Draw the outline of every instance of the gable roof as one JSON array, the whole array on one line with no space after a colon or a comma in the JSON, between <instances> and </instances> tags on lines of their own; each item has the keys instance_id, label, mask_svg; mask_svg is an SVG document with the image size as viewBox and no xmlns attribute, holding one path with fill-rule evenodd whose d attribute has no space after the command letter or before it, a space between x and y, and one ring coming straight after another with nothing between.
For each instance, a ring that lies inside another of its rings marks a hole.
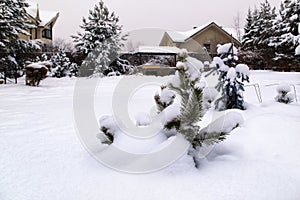
<instances>
[{"instance_id":1,"label":"gable roof","mask_svg":"<svg viewBox=\"0 0 300 200\"><path fill-rule=\"evenodd\" d=\"M29 16L31 17L38 21L38 26L45 26L49 24L53 21L55 21L58 16L59 16L59 12L58 11L54 11L40 10L37 3L36 5L35 3L28 1L29 7L27 8L26 9L27 14L31 15Z\"/></svg>"},{"instance_id":2,"label":"gable roof","mask_svg":"<svg viewBox=\"0 0 300 200\"><path fill-rule=\"evenodd\" d=\"M237 36L236 32L234 28L224 28L218 25L214 22L211 22L211 23L200 26L188 31L180 32L182 31L168 31L166 32L172 40L173 42L177 42L180 43L184 42L198 34L204 31L213 26L217 27L218 28L224 33L230 37L233 37L234 41L235 39L237 43L240 43L237 38Z\"/></svg>"}]
</instances>

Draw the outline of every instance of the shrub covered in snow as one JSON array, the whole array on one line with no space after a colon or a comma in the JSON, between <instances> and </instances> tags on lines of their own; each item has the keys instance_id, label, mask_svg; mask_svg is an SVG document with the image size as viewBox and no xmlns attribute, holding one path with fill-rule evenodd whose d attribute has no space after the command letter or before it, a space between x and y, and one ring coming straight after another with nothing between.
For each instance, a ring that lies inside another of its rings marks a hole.
<instances>
[{"instance_id":1,"label":"shrub covered in snow","mask_svg":"<svg viewBox=\"0 0 300 200\"><path fill-rule=\"evenodd\" d=\"M216 87L217 91L221 92L221 97L215 101L216 109L220 110L231 109L235 108L244 110L245 108L243 95L244 87L244 83L245 81L249 82L249 77L250 73L249 68L246 64L237 64L238 59L237 54L237 49L231 44L226 44L218 47L218 52L220 53L219 57L215 57L211 63L211 67L219 73L219 82Z\"/></svg>"},{"instance_id":2,"label":"shrub covered in snow","mask_svg":"<svg viewBox=\"0 0 300 200\"><path fill-rule=\"evenodd\" d=\"M294 96L291 92L290 93L291 89L290 85L283 83L279 85L278 84L277 89L278 94L275 98L276 101L278 102L287 104L293 102L294 98Z\"/></svg>"}]
</instances>

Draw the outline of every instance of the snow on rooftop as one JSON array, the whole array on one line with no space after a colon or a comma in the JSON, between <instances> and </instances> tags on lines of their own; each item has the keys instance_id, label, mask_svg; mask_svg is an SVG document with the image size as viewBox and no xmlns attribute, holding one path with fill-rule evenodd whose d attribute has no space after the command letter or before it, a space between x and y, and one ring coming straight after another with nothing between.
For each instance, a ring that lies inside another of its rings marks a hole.
<instances>
[{"instance_id":1,"label":"snow on rooftop","mask_svg":"<svg viewBox=\"0 0 300 200\"><path fill-rule=\"evenodd\" d=\"M60 12L54 11L43 10L39 9L40 23L39 25L41 26L45 26L46 25L56 17L59 13ZM30 1L28 1L29 6L26 10L28 14L34 18L36 18L37 14L37 12L38 4Z\"/></svg>"},{"instance_id":2,"label":"snow on rooftop","mask_svg":"<svg viewBox=\"0 0 300 200\"><path fill-rule=\"evenodd\" d=\"M175 54L179 53L181 49L177 48L178 47L162 46L141 46L136 49L137 54L138 53L175 53Z\"/></svg>"},{"instance_id":3,"label":"snow on rooftop","mask_svg":"<svg viewBox=\"0 0 300 200\"><path fill-rule=\"evenodd\" d=\"M171 37L174 42L183 42L190 38L191 37L195 34L202 30L206 27L210 25L213 22L211 22L198 27L192 29L187 31L167 31L168 35ZM225 27L225 28L220 26L223 30L233 37L238 40L238 36L235 28L229 28ZM240 29L241 33L242 36L244 32L244 30L242 29Z\"/></svg>"}]
</instances>

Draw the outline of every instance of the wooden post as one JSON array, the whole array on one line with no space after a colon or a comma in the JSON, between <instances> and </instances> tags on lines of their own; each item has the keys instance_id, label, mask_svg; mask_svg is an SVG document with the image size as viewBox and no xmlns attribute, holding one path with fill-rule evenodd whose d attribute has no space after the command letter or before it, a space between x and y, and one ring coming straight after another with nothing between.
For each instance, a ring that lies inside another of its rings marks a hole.
<instances>
[{"instance_id":1,"label":"wooden post","mask_svg":"<svg viewBox=\"0 0 300 200\"><path fill-rule=\"evenodd\" d=\"M174 61L175 64L174 67L176 67L177 59L177 55L175 53L174 58L175 63Z\"/></svg>"},{"instance_id":2,"label":"wooden post","mask_svg":"<svg viewBox=\"0 0 300 200\"><path fill-rule=\"evenodd\" d=\"M4 69L4 84L8 83L7 82L7 71L5 67Z\"/></svg>"}]
</instances>

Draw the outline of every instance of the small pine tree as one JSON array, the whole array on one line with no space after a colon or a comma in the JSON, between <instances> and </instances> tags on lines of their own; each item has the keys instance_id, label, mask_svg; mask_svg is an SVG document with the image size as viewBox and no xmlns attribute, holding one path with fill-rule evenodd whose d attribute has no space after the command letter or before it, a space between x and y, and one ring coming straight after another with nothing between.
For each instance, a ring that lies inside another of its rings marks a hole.
<instances>
[{"instance_id":1,"label":"small pine tree","mask_svg":"<svg viewBox=\"0 0 300 200\"><path fill-rule=\"evenodd\" d=\"M201 71L203 67L203 63L196 59L189 57L186 50L182 50L178 56L177 71L172 81L166 86L161 86L161 92L154 96L159 116L161 114L165 116L164 127L167 130L162 132L168 137L180 135L191 145L187 153L192 156L196 167L199 167L200 161L200 151L201 147L218 143L226 139L226 135L232 130L238 126L242 121L240 117L228 126L220 127L220 122L224 122L224 118L232 118L225 116L220 118L213 122L208 126L200 129L199 123L203 114L202 106L203 94L203 89L204 85L200 82L201 76ZM116 132L120 131L113 119L113 117L108 116L100 117L100 129L102 134L98 136L104 144L108 144L109 145L113 143ZM181 101L180 105L174 102L177 95Z\"/></svg>"},{"instance_id":2,"label":"small pine tree","mask_svg":"<svg viewBox=\"0 0 300 200\"><path fill-rule=\"evenodd\" d=\"M61 78L67 76L76 76L78 71L78 69L77 64L73 63L70 62L70 59L69 59L64 51L59 51L51 57L50 61L52 64L51 72L50 73L52 77Z\"/></svg>"},{"instance_id":3,"label":"small pine tree","mask_svg":"<svg viewBox=\"0 0 300 200\"><path fill-rule=\"evenodd\" d=\"M174 100L177 93L180 96L181 102L179 111L177 115L171 114L172 117L166 120L164 127L168 130L174 129L186 139L190 144L189 155L192 156L196 167L198 167L200 163L199 153L200 149L204 145L212 145L224 140L228 132L224 131L215 131L209 132L206 128L200 129L199 123L203 115L203 111L202 107L203 103L203 84L200 82L201 78L201 69L190 62L187 52L184 50L178 54L177 72L174 79L170 82L168 86L161 86L161 93L156 95L154 97L159 113L162 113L173 112Z\"/></svg>"},{"instance_id":4,"label":"small pine tree","mask_svg":"<svg viewBox=\"0 0 300 200\"><path fill-rule=\"evenodd\" d=\"M228 44L223 45L218 48L219 57L214 58L214 64L217 69L219 73L219 82L216 87L217 91L221 92L221 97L216 100L215 103L216 109L220 110L235 109L233 108L244 110L245 108L243 95L244 87L244 81L249 82L249 74L250 74L248 65L242 64L237 64L238 59L237 54L237 50L233 44L228 43Z\"/></svg>"}]
</instances>

